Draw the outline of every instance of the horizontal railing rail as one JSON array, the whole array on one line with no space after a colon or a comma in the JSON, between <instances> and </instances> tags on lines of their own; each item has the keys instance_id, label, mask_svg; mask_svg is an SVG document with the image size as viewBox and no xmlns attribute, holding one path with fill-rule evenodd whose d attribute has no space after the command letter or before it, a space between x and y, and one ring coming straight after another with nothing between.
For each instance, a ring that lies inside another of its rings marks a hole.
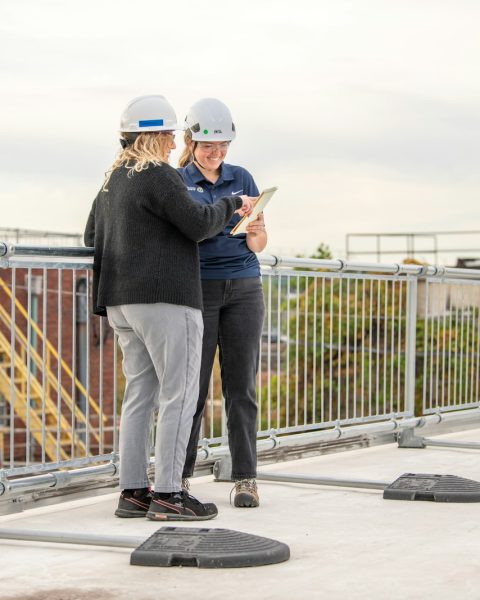
<instances>
[{"instance_id":1,"label":"horizontal railing rail","mask_svg":"<svg viewBox=\"0 0 480 600\"><path fill-rule=\"evenodd\" d=\"M266 310L257 385L259 447L276 447L295 440L345 436L346 432L390 430L440 415L478 408L480 357L480 270L396 263L384 264L272 256L260 254ZM119 418L124 385L116 337L104 319L91 315L90 290L94 248L53 248L0 242L0 266L5 293L0 299L1 372L0 409L2 420L0 431L0 479L78 467L117 460ZM226 419L217 360L206 407L198 456L201 460L227 452Z\"/></svg>"}]
</instances>

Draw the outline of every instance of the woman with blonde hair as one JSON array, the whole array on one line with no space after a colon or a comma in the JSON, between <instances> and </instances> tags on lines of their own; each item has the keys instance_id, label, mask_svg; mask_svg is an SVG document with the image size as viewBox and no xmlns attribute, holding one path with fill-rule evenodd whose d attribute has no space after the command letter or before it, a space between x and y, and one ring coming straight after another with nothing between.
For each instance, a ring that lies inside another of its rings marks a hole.
<instances>
[{"instance_id":1,"label":"woman with blonde hair","mask_svg":"<svg viewBox=\"0 0 480 600\"><path fill-rule=\"evenodd\" d=\"M188 479L193 473L203 412L208 391L215 354L218 346L221 369L222 386L227 417L228 438L232 464L231 478L235 483L234 505L238 507L255 507L260 504L256 481L256 433L257 429L256 378L259 356L259 348L264 312L264 303L259 263L255 253L263 251L268 241L262 214L248 226L246 234L231 236L230 232L240 218L235 214L224 229L199 244L203 299L204 328L199 398L187 451L187 457L183 473L183 487L188 490ZM258 197L258 189L248 170L224 162L231 142L237 133L228 106L214 98L206 98L196 102L189 110L186 118L185 149L180 159L179 170L187 190L198 205L205 207L213 205L221 195L232 197L239 193Z\"/></svg>"},{"instance_id":2,"label":"woman with blonde hair","mask_svg":"<svg viewBox=\"0 0 480 600\"><path fill-rule=\"evenodd\" d=\"M121 150L92 206L84 234L85 245L94 246L93 285L94 313L105 316L117 334L123 355L123 369L126 381L120 424L120 485L122 489L116 514L120 517L146 517L152 520L201 520L216 517L217 509L213 503L202 503L182 489L181 482L185 453L197 400L203 326L201 311L202 305L199 269L198 242L222 230L235 213L244 214L251 209L250 199L236 195L220 198L210 206L201 206L189 197L177 172L167 164L170 151L175 148L174 133L178 128L174 110L162 95L137 97L128 104L121 118ZM153 492L149 488L149 434L156 406L158 410L155 449L155 482Z\"/></svg>"}]
</instances>

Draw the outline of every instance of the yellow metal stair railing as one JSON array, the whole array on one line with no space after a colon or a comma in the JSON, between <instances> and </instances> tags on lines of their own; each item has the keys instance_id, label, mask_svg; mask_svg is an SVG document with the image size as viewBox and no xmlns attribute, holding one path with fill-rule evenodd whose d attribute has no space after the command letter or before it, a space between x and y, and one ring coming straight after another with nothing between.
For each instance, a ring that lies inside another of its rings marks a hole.
<instances>
[{"instance_id":1,"label":"yellow metal stair railing","mask_svg":"<svg viewBox=\"0 0 480 600\"><path fill-rule=\"evenodd\" d=\"M86 446L77 434L73 435L71 423L62 414L62 404L58 416L58 397L79 424L83 424L87 430L87 421L85 415L74 402L71 396L60 382L51 368L51 363L60 361L61 373L69 377L79 394L87 398L86 389L74 375L67 363L59 357L58 353L49 340L45 339L46 354L45 359L30 344L30 359L40 374L45 370L45 390L32 372L28 373L25 357L27 353L28 339L15 322L15 342L21 347L22 357L15 352L13 370L10 364L11 342L0 332L0 391L8 401L11 401L12 390L9 376L13 373L14 383L15 412L25 422L28 413L35 439L42 443L41 428L45 424L49 430L45 432L45 452L53 461L59 454L62 459L69 458L63 448L73 445L86 457ZM38 339L43 342L43 333L36 323L30 319L23 305L15 297L15 308L37 335ZM105 423L107 419L105 415L101 414L100 407L89 394L88 400L91 410ZM0 321L10 330L12 326L10 315L0 303ZM4 281L0 277L0 287L12 302L12 293ZM49 432L53 429L61 431L60 452L57 447L57 439ZM88 433L100 443L100 436L92 429ZM30 385L30 400L26 395L26 385L28 376ZM49 393L52 388L55 392L56 399L52 400Z\"/></svg>"},{"instance_id":2,"label":"yellow metal stair railing","mask_svg":"<svg viewBox=\"0 0 480 600\"><path fill-rule=\"evenodd\" d=\"M5 447L4 438L8 433L8 429L5 428L0 426L0 462L2 465L5 459Z\"/></svg>"},{"instance_id":3,"label":"yellow metal stair railing","mask_svg":"<svg viewBox=\"0 0 480 600\"><path fill-rule=\"evenodd\" d=\"M0 392L13 407L15 413L25 424L29 423L32 436L42 447L44 443L45 454L52 460L66 460L71 457L69 451L73 443L81 455L86 456L86 448L84 443L76 434L73 440L71 425L64 415L60 414L60 422L58 423L58 408L51 398L45 395L45 402L43 407L43 392L42 387L36 377L30 374L30 394L27 398L26 384L28 376L27 366L21 356L15 352L13 366L10 359L10 341L0 332ZM60 429L60 439L53 433ZM13 404L12 402L12 392L11 377L13 377Z\"/></svg>"},{"instance_id":4,"label":"yellow metal stair railing","mask_svg":"<svg viewBox=\"0 0 480 600\"><path fill-rule=\"evenodd\" d=\"M57 376L51 368L51 352L47 349L47 359L44 366L40 355L33 346L30 346L30 359L41 373L45 368L45 377L48 388L46 393L49 398L50 396L49 390L55 390L54 397L58 388L60 391L60 397L70 412L74 411L76 420L86 426L87 422L85 415L73 401L71 396L63 385L59 384ZM25 335L17 326L15 331L16 335L16 340L20 343L24 356L22 361L25 365L26 361L25 357L28 345L28 341ZM10 327L11 323L9 314L5 311L4 307L0 305L0 321ZM98 436L93 430L90 435L93 435L98 442L99 440ZM26 381L26 367L25 369L25 377L23 380L23 385ZM33 376L31 372L30 376L31 380ZM10 342L6 341L9 345L10 349ZM104 416L104 422L106 417Z\"/></svg>"},{"instance_id":5,"label":"yellow metal stair railing","mask_svg":"<svg viewBox=\"0 0 480 600\"><path fill-rule=\"evenodd\" d=\"M37 335L39 340L43 341L43 333L35 321L30 320L26 310L19 300L15 297L15 307L30 325ZM87 392L84 386L77 378L73 378L73 372L67 363L63 359L60 361L62 368L70 380L74 381L75 387L80 394L87 398ZM59 357L58 353L54 346L47 338L45 342L47 354L46 359L47 365L51 364L52 358L58 361ZM98 403L89 394L88 400L91 410L100 417L101 413ZM0 288L4 290L11 301L12 297L11 291L5 282L0 277ZM9 327L11 327L11 321L9 313L4 308L3 314ZM27 342L27 339L18 327L16 327L17 332L20 334L24 341L25 346ZM66 402L72 402L71 398L65 390ZM102 415L103 422L107 422L107 417ZM52 384L56 385L57 380L55 376ZM2 308L0 302L0 309Z\"/></svg>"}]
</instances>

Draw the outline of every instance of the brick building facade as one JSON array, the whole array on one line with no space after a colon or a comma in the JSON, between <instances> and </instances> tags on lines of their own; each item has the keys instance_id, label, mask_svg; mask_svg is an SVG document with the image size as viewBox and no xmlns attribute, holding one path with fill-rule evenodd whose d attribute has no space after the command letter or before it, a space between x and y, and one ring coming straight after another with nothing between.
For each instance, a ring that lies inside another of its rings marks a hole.
<instances>
[{"instance_id":1,"label":"brick building facade","mask_svg":"<svg viewBox=\"0 0 480 600\"><path fill-rule=\"evenodd\" d=\"M76 458L84 455L110 452L113 446L113 428L118 410L114 382L117 378L117 399L122 397L123 378L118 376L118 368L114 363L114 335L107 321L91 314L91 306L87 298L91 272L66 269L30 269L0 270L0 337L3 344L0 356L0 370L3 375L3 386L0 391L3 436L0 445L0 467L11 466L13 457L15 465L40 459L42 455L41 437L33 435L37 415L62 448L60 459ZM45 408L46 400L60 408L63 420ZM15 448L10 449L10 430L12 413L14 413ZM13 330L15 334L15 368L12 372L10 361ZM11 375L13 371L16 394L11 394ZM27 385L30 389L30 407L26 398ZM101 405L102 423L95 409ZM59 379L63 389L60 395L56 383ZM10 322L14 303L14 325ZM88 403L82 385L91 399ZM29 314L31 325L29 333L27 324ZM30 352L30 370L26 369ZM32 432L28 441L27 428ZM8 376L10 387L10 394L6 380Z\"/></svg>"}]
</instances>

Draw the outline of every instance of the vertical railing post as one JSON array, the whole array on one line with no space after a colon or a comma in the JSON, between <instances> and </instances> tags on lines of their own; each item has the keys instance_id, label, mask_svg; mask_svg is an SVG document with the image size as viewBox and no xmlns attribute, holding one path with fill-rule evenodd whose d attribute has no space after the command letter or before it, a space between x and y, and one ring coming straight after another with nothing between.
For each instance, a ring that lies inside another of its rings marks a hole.
<instances>
[{"instance_id":1,"label":"vertical railing post","mask_svg":"<svg viewBox=\"0 0 480 600\"><path fill-rule=\"evenodd\" d=\"M406 318L405 364L405 409L408 414L415 415L415 391L416 369L415 365L416 361L416 341L417 305L418 281L416 277L407 277L407 295Z\"/></svg>"}]
</instances>

